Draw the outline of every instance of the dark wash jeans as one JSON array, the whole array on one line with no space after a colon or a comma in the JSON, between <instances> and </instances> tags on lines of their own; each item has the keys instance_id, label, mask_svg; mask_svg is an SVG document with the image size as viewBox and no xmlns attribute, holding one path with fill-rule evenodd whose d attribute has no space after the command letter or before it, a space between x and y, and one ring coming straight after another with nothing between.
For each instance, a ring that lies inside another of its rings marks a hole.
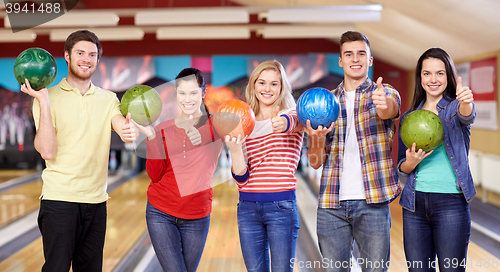
<instances>
[{"instance_id":1,"label":"dark wash jeans","mask_svg":"<svg viewBox=\"0 0 500 272\"><path fill-rule=\"evenodd\" d=\"M210 222L210 215L199 219L184 219L172 216L157 209L148 202L146 210L146 217L147 225L152 244L158 259L164 271L171 272L192 272L196 271L200 261L208 234Z\"/></svg>"},{"instance_id":2,"label":"dark wash jeans","mask_svg":"<svg viewBox=\"0 0 500 272\"><path fill-rule=\"evenodd\" d=\"M103 258L103 250L105 238L107 210L106 202L95 204L66 202L64 201L41 200L38 222L39 228L42 235L45 262L42 268L42 272L68 272L72 264L73 272L98 272L102 271Z\"/></svg>"},{"instance_id":3,"label":"dark wash jeans","mask_svg":"<svg viewBox=\"0 0 500 272\"><path fill-rule=\"evenodd\" d=\"M403 224L404 246L406 258L410 265L409 271L435 271L437 266L441 272L450 271L465 271L467 251L471 229L471 223L469 206L462 194L428 193L416 191L415 200L415 212L411 212L403 208ZM436 254L438 259L437 263L435 262Z\"/></svg>"}]
</instances>

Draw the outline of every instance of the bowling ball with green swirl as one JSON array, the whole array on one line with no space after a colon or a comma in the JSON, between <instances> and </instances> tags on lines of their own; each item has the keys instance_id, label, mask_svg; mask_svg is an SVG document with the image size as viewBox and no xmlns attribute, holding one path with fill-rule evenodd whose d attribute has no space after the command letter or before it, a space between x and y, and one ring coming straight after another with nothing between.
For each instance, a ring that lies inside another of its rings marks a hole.
<instances>
[{"instance_id":1,"label":"bowling ball with green swirl","mask_svg":"<svg viewBox=\"0 0 500 272\"><path fill-rule=\"evenodd\" d=\"M14 75L19 84L25 84L25 78L27 78L31 86L35 90L39 90L47 87L54 81L57 71L56 63L52 55L47 51L41 48L29 48L19 54L14 63Z\"/></svg>"}]
</instances>

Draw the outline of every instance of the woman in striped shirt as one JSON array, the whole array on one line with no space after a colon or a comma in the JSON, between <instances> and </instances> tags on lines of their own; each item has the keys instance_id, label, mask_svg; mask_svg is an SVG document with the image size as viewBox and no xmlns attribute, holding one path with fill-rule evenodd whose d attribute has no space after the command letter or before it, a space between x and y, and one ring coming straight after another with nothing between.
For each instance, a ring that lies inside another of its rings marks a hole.
<instances>
[{"instance_id":1,"label":"woman in striped shirt","mask_svg":"<svg viewBox=\"0 0 500 272\"><path fill-rule=\"evenodd\" d=\"M299 221L296 203L296 179L294 175L299 161L303 137L303 127L298 121L295 110L295 102L291 93L291 85L288 80L284 68L278 61L270 60L258 65L251 74L246 90L246 100L255 113L256 123L253 132L247 137L240 135L236 137L226 136L225 141L231 152L232 166L232 172L239 189L239 200L237 212L241 248L247 271L269 271L269 248L271 252L271 267L273 272L282 271L292 271L296 244L299 228Z\"/></svg>"}]
</instances>

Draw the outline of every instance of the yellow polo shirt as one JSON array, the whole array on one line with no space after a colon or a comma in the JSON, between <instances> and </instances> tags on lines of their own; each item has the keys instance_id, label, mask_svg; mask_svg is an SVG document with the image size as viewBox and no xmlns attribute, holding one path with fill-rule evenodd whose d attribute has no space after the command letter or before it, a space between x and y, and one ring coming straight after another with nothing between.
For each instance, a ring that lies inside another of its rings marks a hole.
<instances>
[{"instance_id":1,"label":"yellow polo shirt","mask_svg":"<svg viewBox=\"0 0 500 272\"><path fill-rule=\"evenodd\" d=\"M52 121L56 131L58 148L55 158L51 160L46 160L46 167L42 174L43 185L40 199L85 203L100 203L105 201L109 198L107 192L108 159L112 126L111 121L112 117L120 113L119 107L120 103L115 93L101 89L93 84L83 97L78 89L73 89L64 78L58 85L49 88L49 95ZM40 109L38 100L34 98L33 109L34 122L38 131L39 125Z\"/></svg>"}]
</instances>

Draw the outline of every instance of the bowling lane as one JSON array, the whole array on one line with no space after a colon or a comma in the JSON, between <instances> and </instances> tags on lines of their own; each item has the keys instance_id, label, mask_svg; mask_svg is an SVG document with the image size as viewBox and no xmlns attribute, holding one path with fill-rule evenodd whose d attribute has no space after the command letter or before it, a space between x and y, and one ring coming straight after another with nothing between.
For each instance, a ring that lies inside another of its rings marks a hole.
<instances>
[{"instance_id":1,"label":"bowling lane","mask_svg":"<svg viewBox=\"0 0 500 272\"><path fill-rule=\"evenodd\" d=\"M399 203L399 197L389 205L390 207L392 219L391 226L391 242L390 247L391 251L389 272L404 272L408 271L407 266L410 266L406 262L403 243L403 230L402 209ZM498 271L499 259L472 241L474 241L474 237L471 237L471 242L469 243L467 259L466 261L467 271L478 272L488 271L489 272ZM315 174L319 172L309 170L307 175L313 184L312 184L316 189L314 181L318 178ZM306 184L301 175L296 175L298 178L298 188ZM316 199L314 202L314 208L304 211L309 214L316 214ZM315 237L316 233L315 224L309 230L311 236ZM301 210L299 206L306 204L306 203L301 202L308 199L298 199L299 212ZM453 260L450 260L450 266L453 266ZM354 272L361 271L359 270L353 269ZM312 195L316 197L316 193ZM298 197L302 195L299 193Z\"/></svg>"},{"instance_id":2,"label":"bowling lane","mask_svg":"<svg viewBox=\"0 0 500 272\"><path fill-rule=\"evenodd\" d=\"M37 209L38 209L40 201L39 197L41 193L42 185L42 181L43 180L40 179L21 185L6 191L0 194L0 228Z\"/></svg>"},{"instance_id":3,"label":"bowling lane","mask_svg":"<svg viewBox=\"0 0 500 272\"><path fill-rule=\"evenodd\" d=\"M111 271L132 247L135 243L147 229L146 224L145 216L147 197L146 193L150 180L146 172L145 171L121 185L112 192L108 201L108 215L107 230L104 251L103 271Z\"/></svg>"},{"instance_id":4,"label":"bowling lane","mask_svg":"<svg viewBox=\"0 0 500 272\"><path fill-rule=\"evenodd\" d=\"M145 219L146 191L150 181L145 172L123 183L110 193L111 198L108 202L108 224L104 254L103 271L113 271L129 252L135 244L147 230ZM223 182L228 178L217 176L214 184L223 183L214 187L213 211L211 215L211 223L206 245L199 267L198 271L202 272L215 271L246 271L241 253L237 227L236 210L238 199L238 191L233 181ZM0 271L24 272L33 271L39 271L43 263L43 251L40 237L0 263ZM403 248L401 208L397 200L390 204L392 215L391 242L391 267L388 272L407 271ZM472 242L469 247L467 270L474 272L492 272L497 270L493 265L496 259L490 254ZM37 205L40 188L33 188ZM308 270L294 269L295 272ZM311 235L316 235L314 229Z\"/></svg>"},{"instance_id":5,"label":"bowling lane","mask_svg":"<svg viewBox=\"0 0 500 272\"><path fill-rule=\"evenodd\" d=\"M42 239L40 236L39 238L11 256L11 257L0 263L0 271L19 272L40 271L44 261L42 243Z\"/></svg>"},{"instance_id":6,"label":"bowling lane","mask_svg":"<svg viewBox=\"0 0 500 272\"><path fill-rule=\"evenodd\" d=\"M390 259L393 264L389 270L389 272L405 272L409 270L403 265L406 261L403 247L403 236L402 229L403 227L401 206L399 204L399 197L390 204L391 216L391 229L390 233L391 237L391 242L390 247L391 251L390 255Z\"/></svg>"},{"instance_id":7,"label":"bowling lane","mask_svg":"<svg viewBox=\"0 0 500 272\"><path fill-rule=\"evenodd\" d=\"M146 173L143 173L123 183L112 192L108 201L108 223L104 252L103 271L112 271L115 266L124 256L138 239L146 230L145 214L146 200L146 193L147 187L150 181ZM42 241L40 237L22 249L18 251L0 263L0 271L24 272L35 271L39 271L44 263ZM41 188L35 191L39 194Z\"/></svg>"},{"instance_id":8,"label":"bowling lane","mask_svg":"<svg viewBox=\"0 0 500 272\"><path fill-rule=\"evenodd\" d=\"M5 170L0 170L0 183L16 178L29 175L34 173L37 171L34 169L25 169L17 170L11 169L7 169Z\"/></svg>"},{"instance_id":9,"label":"bowling lane","mask_svg":"<svg viewBox=\"0 0 500 272\"><path fill-rule=\"evenodd\" d=\"M238 191L236 186L232 180L214 187L213 208L211 216L210 228L206 244L199 266L198 271L202 272L221 271L246 271L241 251L237 223L237 215ZM218 184L227 180L227 179L219 180L214 182ZM222 178L219 175L218 179Z\"/></svg>"}]
</instances>

